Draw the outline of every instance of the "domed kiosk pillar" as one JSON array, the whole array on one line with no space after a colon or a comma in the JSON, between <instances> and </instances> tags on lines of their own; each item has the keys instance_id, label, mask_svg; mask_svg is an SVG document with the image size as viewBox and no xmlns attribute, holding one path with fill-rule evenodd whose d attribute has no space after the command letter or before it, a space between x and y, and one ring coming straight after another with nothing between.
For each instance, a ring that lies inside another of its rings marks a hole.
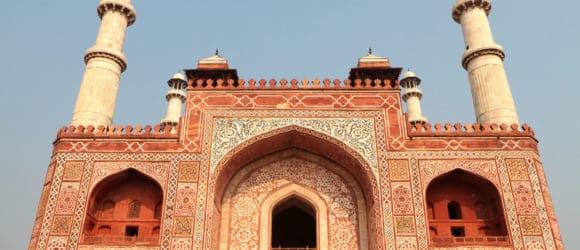
<instances>
[{"instance_id":1,"label":"domed kiosk pillar","mask_svg":"<svg viewBox=\"0 0 580 250\"><path fill-rule=\"evenodd\" d=\"M169 125L173 127L178 125L181 115L182 103L186 101L186 96L183 90L187 87L187 82L184 75L180 73L176 73L168 82L170 89L166 94L166 98L168 102L168 106L166 116L161 122L161 126L165 126Z\"/></svg>"},{"instance_id":2,"label":"domed kiosk pillar","mask_svg":"<svg viewBox=\"0 0 580 250\"><path fill-rule=\"evenodd\" d=\"M405 88L402 94L402 99L406 102L407 106L408 118L409 123L413 124L420 123L424 124L428 121L422 114L420 101L423 95L422 91L418 87L421 81L421 79L415 75L415 73L411 71L407 71L404 75L404 78L400 82L401 86Z\"/></svg>"}]
</instances>

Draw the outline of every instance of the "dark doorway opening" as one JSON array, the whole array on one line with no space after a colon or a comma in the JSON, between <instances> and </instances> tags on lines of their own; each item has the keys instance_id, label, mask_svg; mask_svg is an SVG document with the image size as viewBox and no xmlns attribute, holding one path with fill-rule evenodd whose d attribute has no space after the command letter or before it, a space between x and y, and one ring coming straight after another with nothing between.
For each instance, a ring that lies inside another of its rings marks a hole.
<instances>
[{"instance_id":1,"label":"dark doorway opening","mask_svg":"<svg viewBox=\"0 0 580 250\"><path fill-rule=\"evenodd\" d=\"M451 232L452 236L457 237L465 237L465 228L463 227L451 227Z\"/></svg>"},{"instance_id":2,"label":"dark doorway opening","mask_svg":"<svg viewBox=\"0 0 580 250\"><path fill-rule=\"evenodd\" d=\"M138 231L139 231L137 226L127 226L125 232L125 236L134 237L138 236Z\"/></svg>"},{"instance_id":3,"label":"dark doorway opening","mask_svg":"<svg viewBox=\"0 0 580 250\"><path fill-rule=\"evenodd\" d=\"M298 198L294 198L294 197L280 203L274 208L272 216L272 247L293 248L305 248L307 247L316 248L316 221L315 210L312 206Z\"/></svg>"}]
</instances>

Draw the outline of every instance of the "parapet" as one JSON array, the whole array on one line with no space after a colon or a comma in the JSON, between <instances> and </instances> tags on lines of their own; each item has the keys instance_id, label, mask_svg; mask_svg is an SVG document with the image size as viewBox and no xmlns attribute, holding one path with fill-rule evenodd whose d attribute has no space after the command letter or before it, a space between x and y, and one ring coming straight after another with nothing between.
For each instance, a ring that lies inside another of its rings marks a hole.
<instances>
[{"instance_id":1,"label":"parapet","mask_svg":"<svg viewBox=\"0 0 580 250\"><path fill-rule=\"evenodd\" d=\"M154 126L148 125L143 127L141 126L101 126L95 127L91 125L86 127L81 125L79 126L69 126L64 126L58 131L56 141L63 139L139 139L179 139L179 125L175 126L175 131L172 126L162 126L158 125Z\"/></svg>"},{"instance_id":2,"label":"parapet","mask_svg":"<svg viewBox=\"0 0 580 250\"><path fill-rule=\"evenodd\" d=\"M497 137L495 138L503 137L530 137L537 141L535 137L535 132L531 127L525 124L520 127L518 124L506 125L508 124L489 124L485 123L481 124L477 123L473 124L468 123L464 124L458 123L452 124L448 122L444 124L438 123L433 126L433 125L429 123L421 124L423 123L410 124L407 120L407 133L409 137L447 137L451 136L456 137Z\"/></svg>"},{"instance_id":3,"label":"parapet","mask_svg":"<svg viewBox=\"0 0 580 250\"><path fill-rule=\"evenodd\" d=\"M331 80L327 78L320 80L315 78L311 80L305 79L300 80L294 79L289 80L283 79L279 80L273 79L269 80L263 79L258 80L252 79L247 81L243 79L236 80L232 79L223 80L225 79L202 79L192 80L190 77L188 90L243 90L247 89L272 90L285 90L308 89L331 89L360 90L383 89L400 90L399 80L381 79L352 79L341 80L337 79Z\"/></svg>"}]
</instances>

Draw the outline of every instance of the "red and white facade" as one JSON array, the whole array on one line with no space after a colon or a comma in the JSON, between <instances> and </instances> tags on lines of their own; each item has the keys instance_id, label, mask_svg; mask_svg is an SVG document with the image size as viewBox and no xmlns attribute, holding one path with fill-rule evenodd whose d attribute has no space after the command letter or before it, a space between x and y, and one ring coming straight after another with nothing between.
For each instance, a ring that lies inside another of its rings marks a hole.
<instances>
[{"instance_id":1,"label":"red and white facade","mask_svg":"<svg viewBox=\"0 0 580 250\"><path fill-rule=\"evenodd\" d=\"M44 183L29 249L273 249L295 247L326 249L564 249L533 130L528 125L508 124L430 124L424 119L411 123L403 109L400 79L401 68L392 67L387 59L369 55L362 58L346 80L315 79L309 80L242 80L217 53L214 57L201 60L196 69L185 70L185 111L178 123L168 122L155 126L117 126L91 122L63 127L58 133ZM291 233L276 233L289 228L310 233L312 238L304 237L305 246L286 246L284 237ZM122 7L103 10L125 13ZM130 5L130 1L119 1L121 6ZM282 227L276 223L296 223ZM82 104L88 109L95 104Z\"/></svg>"}]
</instances>

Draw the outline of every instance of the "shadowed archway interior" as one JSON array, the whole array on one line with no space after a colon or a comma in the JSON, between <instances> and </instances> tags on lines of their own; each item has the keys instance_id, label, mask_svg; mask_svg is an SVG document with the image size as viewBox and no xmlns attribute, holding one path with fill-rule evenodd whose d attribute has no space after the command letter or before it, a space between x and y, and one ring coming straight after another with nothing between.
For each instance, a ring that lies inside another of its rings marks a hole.
<instances>
[{"instance_id":1,"label":"shadowed archway interior","mask_svg":"<svg viewBox=\"0 0 580 250\"><path fill-rule=\"evenodd\" d=\"M272 238L271 240L273 248L280 247L284 248L293 247L299 248L312 247L316 247L316 213L314 208L306 202L296 197L291 197L281 202L274 208L272 216Z\"/></svg>"}]
</instances>

